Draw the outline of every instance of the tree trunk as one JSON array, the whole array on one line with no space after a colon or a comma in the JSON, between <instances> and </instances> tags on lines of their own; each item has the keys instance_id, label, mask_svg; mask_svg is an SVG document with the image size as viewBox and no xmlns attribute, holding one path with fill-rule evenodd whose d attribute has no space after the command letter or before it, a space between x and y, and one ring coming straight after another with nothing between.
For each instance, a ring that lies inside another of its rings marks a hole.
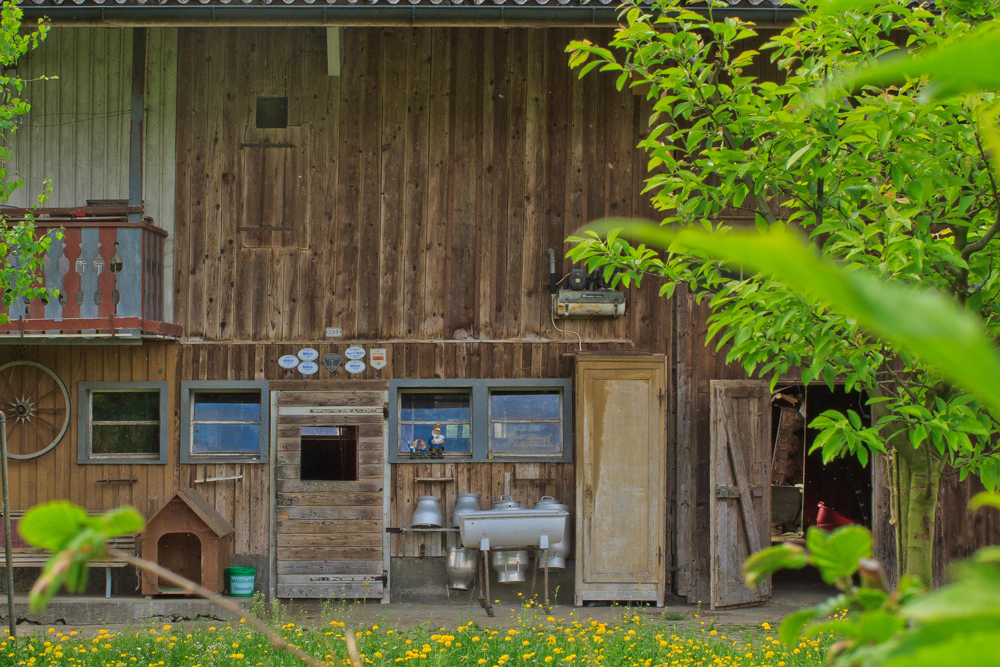
<instances>
[{"instance_id":1,"label":"tree trunk","mask_svg":"<svg viewBox=\"0 0 1000 667\"><path fill-rule=\"evenodd\" d=\"M901 574L917 577L928 587L932 584L933 576L932 563L934 526L940 476L944 462L942 458L934 455L925 447L918 450L903 446L897 450L899 473L898 487L900 544L899 565Z\"/></svg>"}]
</instances>

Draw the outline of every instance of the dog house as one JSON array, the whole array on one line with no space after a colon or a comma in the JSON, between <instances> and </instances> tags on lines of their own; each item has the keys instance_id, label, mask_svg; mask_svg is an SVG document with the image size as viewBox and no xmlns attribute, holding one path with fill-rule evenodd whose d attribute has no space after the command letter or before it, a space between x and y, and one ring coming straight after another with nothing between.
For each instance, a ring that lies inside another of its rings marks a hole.
<instances>
[{"instance_id":1,"label":"dog house","mask_svg":"<svg viewBox=\"0 0 1000 667\"><path fill-rule=\"evenodd\" d=\"M224 570L228 566L234 528L207 500L193 489L185 489L176 493L148 522L141 539L143 557L216 593L222 593L224 582ZM167 582L161 583L155 574L143 572L141 592L145 595L185 595L184 589Z\"/></svg>"}]
</instances>

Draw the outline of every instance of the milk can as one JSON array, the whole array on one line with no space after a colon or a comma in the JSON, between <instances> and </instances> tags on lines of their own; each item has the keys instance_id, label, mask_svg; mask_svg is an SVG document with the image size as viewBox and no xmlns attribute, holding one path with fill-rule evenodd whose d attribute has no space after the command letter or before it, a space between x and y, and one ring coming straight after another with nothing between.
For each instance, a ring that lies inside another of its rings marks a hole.
<instances>
[{"instance_id":1,"label":"milk can","mask_svg":"<svg viewBox=\"0 0 1000 667\"><path fill-rule=\"evenodd\" d=\"M493 503L493 510L510 509L521 509L521 503L512 499L510 495L501 495L499 499Z\"/></svg>"},{"instance_id":2,"label":"milk can","mask_svg":"<svg viewBox=\"0 0 1000 667\"><path fill-rule=\"evenodd\" d=\"M452 515L451 524L454 527L459 527L459 516L464 513L469 512L479 511L479 494L475 493L462 493L457 496L455 508Z\"/></svg>"},{"instance_id":3,"label":"milk can","mask_svg":"<svg viewBox=\"0 0 1000 667\"><path fill-rule=\"evenodd\" d=\"M565 559L570 553L572 538L571 534L569 517L567 517L566 529L560 542L550 545L548 551L548 567L551 569L565 569ZM550 496L544 496L534 503L534 509L554 509L563 510L569 512L569 506L561 503Z\"/></svg>"},{"instance_id":4,"label":"milk can","mask_svg":"<svg viewBox=\"0 0 1000 667\"><path fill-rule=\"evenodd\" d=\"M527 550L519 550L515 551L493 551L491 555L492 568L497 572L498 578L498 583L520 583L525 581L525 570L529 563L529 556Z\"/></svg>"},{"instance_id":5,"label":"milk can","mask_svg":"<svg viewBox=\"0 0 1000 667\"><path fill-rule=\"evenodd\" d=\"M411 523L412 527L443 527L443 517L440 508L440 502L438 498L434 496L421 496L417 498L417 505L414 511Z\"/></svg>"},{"instance_id":6,"label":"milk can","mask_svg":"<svg viewBox=\"0 0 1000 667\"><path fill-rule=\"evenodd\" d=\"M478 551L474 549L468 549L460 547L451 547L447 549L446 572L450 588L460 590L469 590L476 578Z\"/></svg>"}]
</instances>

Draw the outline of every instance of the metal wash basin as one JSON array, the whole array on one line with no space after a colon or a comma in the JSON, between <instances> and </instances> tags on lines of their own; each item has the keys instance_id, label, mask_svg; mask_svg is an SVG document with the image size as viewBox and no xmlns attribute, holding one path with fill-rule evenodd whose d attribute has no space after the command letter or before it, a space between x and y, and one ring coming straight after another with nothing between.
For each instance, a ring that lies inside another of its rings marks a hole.
<instances>
[{"instance_id":1,"label":"metal wash basin","mask_svg":"<svg viewBox=\"0 0 1000 667\"><path fill-rule=\"evenodd\" d=\"M566 530L568 512L560 509L521 509L498 509L463 513L459 518L460 537L463 547L484 550L535 546L541 549L546 549L562 541Z\"/></svg>"}]
</instances>

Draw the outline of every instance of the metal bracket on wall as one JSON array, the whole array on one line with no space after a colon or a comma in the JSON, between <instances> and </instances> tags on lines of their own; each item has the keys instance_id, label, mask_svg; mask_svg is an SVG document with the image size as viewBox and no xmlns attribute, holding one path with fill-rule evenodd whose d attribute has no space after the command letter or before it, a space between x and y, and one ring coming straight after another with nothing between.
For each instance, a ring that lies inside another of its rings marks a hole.
<instances>
[{"instance_id":1,"label":"metal bracket on wall","mask_svg":"<svg viewBox=\"0 0 1000 667\"><path fill-rule=\"evenodd\" d=\"M717 498L739 498L740 494L739 487L733 486L718 485L716 488L715 494ZM752 486L750 490L752 497L761 497L763 494L763 487L759 486Z\"/></svg>"},{"instance_id":2,"label":"metal bracket on wall","mask_svg":"<svg viewBox=\"0 0 1000 667\"><path fill-rule=\"evenodd\" d=\"M240 474L238 475L226 476L196 479L194 481L195 484L220 481L241 480L244 478L244 475Z\"/></svg>"}]
</instances>

